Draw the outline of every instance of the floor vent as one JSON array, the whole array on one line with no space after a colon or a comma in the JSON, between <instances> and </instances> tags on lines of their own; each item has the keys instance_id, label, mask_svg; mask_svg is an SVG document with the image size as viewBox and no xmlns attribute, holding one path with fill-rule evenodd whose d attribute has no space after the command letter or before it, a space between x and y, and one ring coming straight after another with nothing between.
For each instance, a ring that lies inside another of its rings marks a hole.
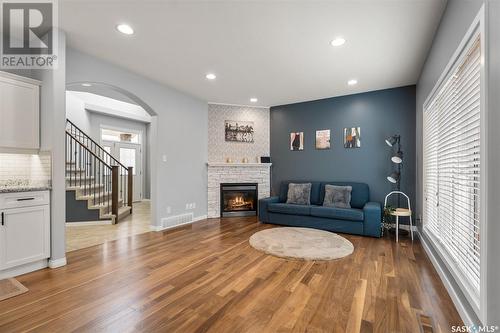
<instances>
[{"instance_id":1,"label":"floor vent","mask_svg":"<svg viewBox=\"0 0 500 333\"><path fill-rule=\"evenodd\" d=\"M166 228L174 226L192 222L194 218L194 214L192 213L185 213L187 214L182 214L180 215L163 218L161 220L163 229L164 228Z\"/></svg>"}]
</instances>

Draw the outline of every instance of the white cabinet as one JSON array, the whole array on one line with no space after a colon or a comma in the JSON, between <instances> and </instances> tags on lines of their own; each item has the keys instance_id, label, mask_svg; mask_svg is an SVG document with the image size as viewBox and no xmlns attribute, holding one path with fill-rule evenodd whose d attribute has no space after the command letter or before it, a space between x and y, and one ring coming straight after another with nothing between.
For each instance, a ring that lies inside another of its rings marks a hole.
<instances>
[{"instance_id":1,"label":"white cabinet","mask_svg":"<svg viewBox=\"0 0 500 333\"><path fill-rule=\"evenodd\" d=\"M50 222L49 191L33 192L11 193L0 194L0 271L10 269L14 267L27 264L46 259L50 257Z\"/></svg>"},{"instance_id":2,"label":"white cabinet","mask_svg":"<svg viewBox=\"0 0 500 333\"><path fill-rule=\"evenodd\" d=\"M25 149L38 150L40 146L40 85L39 81L3 72L0 72L0 148L17 149Z\"/></svg>"}]
</instances>

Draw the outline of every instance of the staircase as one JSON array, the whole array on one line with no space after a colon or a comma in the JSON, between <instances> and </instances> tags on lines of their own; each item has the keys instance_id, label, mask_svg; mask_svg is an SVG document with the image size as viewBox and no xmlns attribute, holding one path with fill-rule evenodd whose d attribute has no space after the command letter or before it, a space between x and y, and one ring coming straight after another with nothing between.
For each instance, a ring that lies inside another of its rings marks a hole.
<instances>
[{"instance_id":1,"label":"staircase","mask_svg":"<svg viewBox=\"0 0 500 333\"><path fill-rule=\"evenodd\" d=\"M132 213L133 173L132 167L126 167L117 160L73 123L67 119L66 134L66 223L93 221L110 221L114 224L119 222L123 218Z\"/></svg>"}]
</instances>

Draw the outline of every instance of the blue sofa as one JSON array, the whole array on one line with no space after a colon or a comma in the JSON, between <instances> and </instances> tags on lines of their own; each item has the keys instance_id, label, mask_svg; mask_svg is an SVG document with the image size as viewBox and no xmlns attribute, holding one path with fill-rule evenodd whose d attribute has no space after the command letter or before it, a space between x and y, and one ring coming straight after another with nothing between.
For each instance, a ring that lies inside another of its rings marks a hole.
<instances>
[{"instance_id":1,"label":"blue sofa","mask_svg":"<svg viewBox=\"0 0 500 333\"><path fill-rule=\"evenodd\" d=\"M265 198L259 200L259 218L261 222L282 225L314 228L343 233L355 234L376 237L380 237L382 216L382 205L377 202L369 202L369 188L367 184L351 182L330 182L288 181L281 183L279 196ZM326 184L345 186L352 186L350 209L342 208L322 207ZM311 205L286 204L289 183L312 183L310 198Z\"/></svg>"}]
</instances>

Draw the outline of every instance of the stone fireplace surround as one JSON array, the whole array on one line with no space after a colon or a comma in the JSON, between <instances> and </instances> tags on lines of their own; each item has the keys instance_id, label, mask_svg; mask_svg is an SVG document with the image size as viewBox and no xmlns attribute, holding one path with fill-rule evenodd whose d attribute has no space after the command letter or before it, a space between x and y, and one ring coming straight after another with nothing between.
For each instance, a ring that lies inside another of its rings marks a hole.
<instances>
[{"instance_id":1,"label":"stone fireplace surround","mask_svg":"<svg viewBox=\"0 0 500 333\"><path fill-rule=\"evenodd\" d=\"M220 218L220 183L258 183L258 198L261 199L270 196L270 171L271 163L208 163L208 218Z\"/></svg>"}]
</instances>

